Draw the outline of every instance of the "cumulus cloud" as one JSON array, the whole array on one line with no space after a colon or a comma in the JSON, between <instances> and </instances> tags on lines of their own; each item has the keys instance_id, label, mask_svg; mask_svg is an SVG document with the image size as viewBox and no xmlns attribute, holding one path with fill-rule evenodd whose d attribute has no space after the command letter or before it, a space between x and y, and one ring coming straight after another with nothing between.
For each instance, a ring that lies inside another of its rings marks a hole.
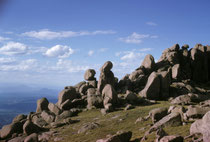
<instances>
[{"instance_id":1,"label":"cumulus cloud","mask_svg":"<svg viewBox=\"0 0 210 142\"><path fill-rule=\"evenodd\" d=\"M51 31L47 29L41 29L43 30L35 31L31 31L23 33L21 35L30 37L39 39L44 40L49 40L58 38L62 38L75 37L80 36L95 35L104 34L102 35L107 34L114 34L117 32L110 30L100 30L89 32L91 31L81 31L77 32L73 31Z\"/></svg>"},{"instance_id":2,"label":"cumulus cloud","mask_svg":"<svg viewBox=\"0 0 210 142\"><path fill-rule=\"evenodd\" d=\"M146 22L147 25L152 26L157 26L157 24L153 22Z\"/></svg>"},{"instance_id":3,"label":"cumulus cloud","mask_svg":"<svg viewBox=\"0 0 210 142\"><path fill-rule=\"evenodd\" d=\"M3 45L0 49L0 54L8 55L12 55L25 54L27 53L28 47L24 44L17 42L8 42L7 44Z\"/></svg>"},{"instance_id":4,"label":"cumulus cloud","mask_svg":"<svg viewBox=\"0 0 210 142\"><path fill-rule=\"evenodd\" d=\"M153 49L151 48L142 48L138 50L141 52L151 51Z\"/></svg>"},{"instance_id":5,"label":"cumulus cloud","mask_svg":"<svg viewBox=\"0 0 210 142\"><path fill-rule=\"evenodd\" d=\"M7 40L11 39L9 38L8 38L0 36L0 42Z\"/></svg>"},{"instance_id":6,"label":"cumulus cloud","mask_svg":"<svg viewBox=\"0 0 210 142\"><path fill-rule=\"evenodd\" d=\"M64 58L70 57L69 56L74 53L74 50L68 46L58 45L56 45L52 47L45 52L45 55L49 57L53 57Z\"/></svg>"},{"instance_id":7,"label":"cumulus cloud","mask_svg":"<svg viewBox=\"0 0 210 142\"><path fill-rule=\"evenodd\" d=\"M21 61L19 61L13 60L9 58L4 58L6 59L1 59L0 62L1 65L0 68L1 71L25 71L37 66L37 60L35 59L29 59Z\"/></svg>"},{"instance_id":8,"label":"cumulus cloud","mask_svg":"<svg viewBox=\"0 0 210 142\"><path fill-rule=\"evenodd\" d=\"M91 49L88 53L88 56L92 56L94 53L93 49L92 51Z\"/></svg>"},{"instance_id":9,"label":"cumulus cloud","mask_svg":"<svg viewBox=\"0 0 210 142\"><path fill-rule=\"evenodd\" d=\"M127 43L132 43L137 44L142 42L142 39L147 38L150 36L147 34L139 34L135 32L131 34L131 35L127 37L122 37L118 39L121 41Z\"/></svg>"},{"instance_id":10,"label":"cumulus cloud","mask_svg":"<svg viewBox=\"0 0 210 142\"><path fill-rule=\"evenodd\" d=\"M141 58L146 54L144 53L139 53L132 51L128 51L124 53L124 55L119 59L124 60L132 60Z\"/></svg>"}]
</instances>

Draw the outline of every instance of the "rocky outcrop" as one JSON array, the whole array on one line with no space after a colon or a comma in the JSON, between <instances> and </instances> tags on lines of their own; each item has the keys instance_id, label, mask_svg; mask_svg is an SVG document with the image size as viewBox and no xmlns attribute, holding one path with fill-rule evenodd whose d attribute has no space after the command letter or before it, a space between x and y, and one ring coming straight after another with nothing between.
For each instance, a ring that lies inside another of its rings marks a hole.
<instances>
[{"instance_id":1,"label":"rocky outcrop","mask_svg":"<svg viewBox=\"0 0 210 142\"><path fill-rule=\"evenodd\" d=\"M104 88L106 84L110 84L113 88L114 87L116 82L115 83L115 78L113 72L111 70L113 66L112 62L108 61L101 67L100 72L101 70L100 76L98 82L98 86L97 84L98 90L101 94L102 92L102 91Z\"/></svg>"},{"instance_id":2,"label":"rocky outcrop","mask_svg":"<svg viewBox=\"0 0 210 142\"><path fill-rule=\"evenodd\" d=\"M139 93L141 95L139 96L145 97L149 99L160 99L159 92L160 94L160 79L157 73L156 72L152 72L154 73L151 73L149 77L146 85L144 89Z\"/></svg>"},{"instance_id":3,"label":"rocky outcrop","mask_svg":"<svg viewBox=\"0 0 210 142\"><path fill-rule=\"evenodd\" d=\"M100 139L95 142L129 142L132 136L132 132L128 131L128 132L119 131L119 132L116 133L118 134L113 135L108 138L104 139Z\"/></svg>"},{"instance_id":4,"label":"rocky outcrop","mask_svg":"<svg viewBox=\"0 0 210 142\"><path fill-rule=\"evenodd\" d=\"M103 90L102 93L104 107L107 108L105 107L109 105L107 104L113 105L111 106L116 106L118 103L118 97L116 92L112 86L113 85L107 84L106 85Z\"/></svg>"},{"instance_id":5,"label":"rocky outcrop","mask_svg":"<svg viewBox=\"0 0 210 142\"><path fill-rule=\"evenodd\" d=\"M190 134L192 134L201 133L203 136L203 141L205 142L209 142L210 140L210 111L208 112L204 115L202 119L198 120L195 121L191 126L190 130Z\"/></svg>"},{"instance_id":6,"label":"rocky outcrop","mask_svg":"<svg viewBox=\"0 0 210 142\"><path fill-rule=\"evenodd\" d=\"M37 100L37 107L36 112L41 112L45 110L48 110L48 106L49 102L46 98L42 98L42 99Z\"/></svg>"},{"instance_id":7,"label":"rocky outcrop","mask_svg":"<svg viewBox=\"0 0 210 142\"><path fill-rule=\"evenodd\" d=\"M58 104L57 102L59 108L60 107L62 109L68 109L68 105L67 102L70 102L75 99L78 98L78 93L77 93L75 88L74 87L71 87L67 88L63 90L59 93L58 100Z\"/></svg>"}]
</instances>

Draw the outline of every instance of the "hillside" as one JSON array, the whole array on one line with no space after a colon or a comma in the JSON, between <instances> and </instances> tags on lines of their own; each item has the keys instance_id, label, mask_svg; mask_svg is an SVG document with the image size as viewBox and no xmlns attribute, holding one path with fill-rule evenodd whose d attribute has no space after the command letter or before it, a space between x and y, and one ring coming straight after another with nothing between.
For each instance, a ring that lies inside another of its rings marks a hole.
<instances>
[{"instance_id":1,"label":"hillside","mask_svg":"<svg viewBox=\"0 0 210 142\"><path fill-rule=\"evenodd\" d=\"M42 98L37 101L37 106L36 111L26 115L21 114L14 118L12 123L3 127L0 131L0 139L3 141L15 142L20 141L28 142L45 141L54 142L52 141L71 142L132 142L154 141L159 142L180 142L184 141L188 142L193 141L202 142L200 141L209 142L210 140L210 60L210 46L204 46L200 44L195 45L195 47L190 49L188 45L184 45L180 48L179 43L163 51L162 55L156 63L152 55L146 55L141 65L136 70L120 79L116 78L112 71L113 65L111 61L107 61L100 69L100 75L99 80L95 78L96 71L93 69L89 69L85 72L84 77L85 81L80 82L74 86L67 86L58 94L58 103L49 102L47 98Z\"/></svg>"}]
</instances>

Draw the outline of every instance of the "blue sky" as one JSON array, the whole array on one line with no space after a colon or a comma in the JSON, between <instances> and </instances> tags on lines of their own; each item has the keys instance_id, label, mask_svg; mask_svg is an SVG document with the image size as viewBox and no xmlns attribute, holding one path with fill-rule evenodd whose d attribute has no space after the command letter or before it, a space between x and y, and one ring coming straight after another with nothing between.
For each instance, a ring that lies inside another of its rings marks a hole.
<instances>
[{"instance_id":1,"label":"blue sky","mask_svg":"<svg viewBox=\"0 0 210 142\"><path fill-rule=\"evenodd\" d=\"M201 43L205 45L209 44L210 23L209 0L112 0L16 0L6 0L5 3L0 3L0 83L14 83L60 87L71 85L83 80L84 71L89 68L94 68L97 72L97 78L99 75L99 69L104 62L110 59L114 64L113 71L117 77L121 77L139 67L143 59L146 54L151 54L158 60L163 50L178 42L181 45L188 43L192 47L197 43Z\"/></svg>"}]
</instances>

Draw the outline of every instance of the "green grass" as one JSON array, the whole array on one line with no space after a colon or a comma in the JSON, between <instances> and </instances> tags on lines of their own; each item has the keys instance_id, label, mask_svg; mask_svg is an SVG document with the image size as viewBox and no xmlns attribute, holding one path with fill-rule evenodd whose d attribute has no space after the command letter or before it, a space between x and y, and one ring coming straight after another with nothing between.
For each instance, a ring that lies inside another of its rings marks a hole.
<instances>
[{"instance_id":1,"label":"green grass","mask_svg":"<svg viewBox=\"0 0 210 142\"><path fill-rule=\"evenodd\" d=\"M122 110L120 110L110 113L106 115L105 116L101 115L100 110L91 110L79 113L79 115L75 117L72 117L73 120L79 119L81 121L80 122L73 124L68 125L60 128L54 129L59 132L58 137L61 137L65 139L61 142L94 142L99 139L104 138L109 134L114 134L118 131L122 130L127 131L132 131L133 135L131 140L139 139L139 138L143 137L144 133L151 127L148 125L152 124L151 119L147 121L141 122L135 124L135 122L139 117L143 117L147 116L150 110L155 108L162 107L168 107L171 105L167 102L162 101L157 104L146 106L139 106L134 109L126 111ZM169 134L178 134L184 136L190 135L189 134L190 123L186 125L175 127L167 127L163 129ZM84 124L88 122L95 122L100 124L100 127L92 130L90 130L86 133L78 134L77 132L81 127ZM150 141L154 141L155 137L155 133L153 133L148 137L147 141L150 142ZM141 129L141 128L146 128L142 130ZM121 121L119 120L122 119Z\"/></svg>"}]
</instances>

